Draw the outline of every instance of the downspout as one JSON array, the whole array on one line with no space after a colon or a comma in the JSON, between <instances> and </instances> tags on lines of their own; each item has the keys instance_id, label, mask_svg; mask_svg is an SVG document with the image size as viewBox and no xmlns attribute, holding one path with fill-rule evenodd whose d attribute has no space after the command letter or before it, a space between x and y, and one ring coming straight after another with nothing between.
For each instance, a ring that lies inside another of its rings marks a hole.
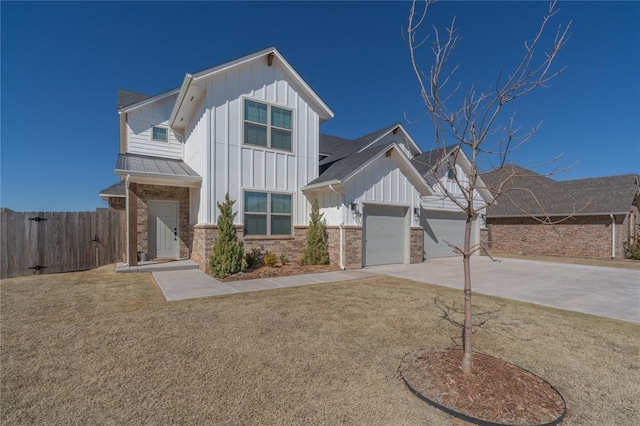
<instances>
[{"instance_id":1,"label":"downspout","mask_svg":"<svg viewBox=\"0 0 640 426\"><path fill-rule=\"evenodd\" d=\"M616 228L615 217L613 214L609 214L612 221L612 241L611 258L614 259L615 257L616 237Z\"/></svg>"},{"instance_id":2,"label":"downspout","mask_svg":"<svg viewBox=\"0 0 640 426\"><path fill-rule=\"evenodd\" d=\"M129 225L129 188L130 174L127 174L125 182L125 204L126 226L126 262L128 266L130 257L130 243L129 232L130 234Z\"/></svg>"},{"instance_id":3,"label":"downspout","mask_svg":"<svg viewBox=\"0 0 640 426\"><path fill-rule=\"evenodd\" d=\"M343 230L344 222L344 215L342 210L344 203L342 203L341 212L341 217L339 225L339 265L341 270L345 270L344 261L344 254L343 256L344 248L344 228ZM329 189L334 192L340 196L342 196L341 193L334 189L332 185L329 185Z\"/></svg>"}]
</instances>

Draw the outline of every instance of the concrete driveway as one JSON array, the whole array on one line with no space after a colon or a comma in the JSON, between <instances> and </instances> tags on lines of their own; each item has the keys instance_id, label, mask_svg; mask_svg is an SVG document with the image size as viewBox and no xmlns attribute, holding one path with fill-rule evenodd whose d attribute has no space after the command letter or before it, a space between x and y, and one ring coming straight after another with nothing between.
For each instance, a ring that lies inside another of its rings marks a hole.
<instances>
[{"instance_id":1,"label":"concrete driveway","mask_svg":"<svg viewBox=\"0 0 640 426\"><path fill-rule=\"evenodd\" d=\"M640 323L640 270L565 264L515 259L499 259L498 263L484 256L472 257L472 288L474 292L607 317ZM365 268L369 271L463 290L462 258L455 257L428 260L420 264L384 266Z\"/></svg>"}]
</instances>

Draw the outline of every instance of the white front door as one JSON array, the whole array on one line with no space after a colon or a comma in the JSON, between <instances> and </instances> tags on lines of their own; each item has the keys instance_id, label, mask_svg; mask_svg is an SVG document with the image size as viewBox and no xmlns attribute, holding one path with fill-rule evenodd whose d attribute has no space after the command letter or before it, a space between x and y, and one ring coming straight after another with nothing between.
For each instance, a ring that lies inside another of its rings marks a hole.
<instances>
[{"instance_id":1,"label":"white front door","mask_svg":"<svg viewBox=\"0 0 640 426\"><path fill-rule=\"evenodd\" d=\"M178 214L178 201L148 201L148 236L149 258L179 258Z\"/></svg>"}]
</instances>

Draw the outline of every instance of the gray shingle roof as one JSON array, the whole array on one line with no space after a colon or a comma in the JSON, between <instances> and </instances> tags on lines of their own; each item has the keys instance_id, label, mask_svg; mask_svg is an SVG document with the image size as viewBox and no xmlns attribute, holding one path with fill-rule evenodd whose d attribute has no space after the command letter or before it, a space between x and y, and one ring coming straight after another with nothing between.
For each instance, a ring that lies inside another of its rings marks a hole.
<instances>
[{"instance_id":1,"label":"gray shingle roof","mask_svg":"<svg viewBox=\"0 0 640 426\"><path fill-rule=\"evenodd\" d=\"M413 157L411 160L412 163L420 173L424 176L428 172L432 170L443 157L444 152L450 153L458 146L454 144L440 148L434 149L430 151L422 153Z\"/></svg>"},{"instance_id":2,"label":"gray shingle roof","mask_svg":"<svg viewBox=\"0 0 640 426\"><path fill-rule=\"evenodd\" d=\"M546 214L551 216L586 215L621 213L628 212L640 190L638 182L638 175L632 174L565 181L558 181L517 166L509 165L502 169L481 175L484 182L498 197L496 203L490 206L487 211L487 217L506 217L534 215L541 216ZM503 194L498 194L497 190L498 184L513 175L505 186Z\"/></svg>"},{"instance_id":3,"label":"gray shingle roof","mask_svg":"<svg viewBox=\"0 0 640 426\"><path fill-rule=\"evenodd\" d=\"M319 134L319 153L331 156L339 150L342 145L347 144L351 144L353 141L349 139L323 134Z\"/></svg>"},{"instance_id":4,"label":"gray shingle roof","mask_svg":"<svg viewBox=\"0 0 640 426\"><path fill-rule=\"evenodd\" d=\"M340 181L346 178L363 165L367 163L371 159L387 149L394 144L392 143L385 146L376 146L355 154L350 155L340 160L334 162L317 178L307 185L311 185L338 180Z\"/></svg>"},{"instance_id":5,"label":"gray shingle roof","mask_svg":"<svg viewBox=\"0 0 640 426\"><path fill-rule=\"evenodd\" d=\"M319 162L320 167L328 165L344 158L368 145L384 134L388 132L393 128L399 125L399 122L392 125L375 131L354 140L349 143L344 143L339 145L332 155Z\"/></svg>"},{"instance_id":6,"label":"gray shingle roof","mask_svg":"<svg viewBox=\"0 0 640 426\"><path fill-rule=\"evenodd\" d=\"M152 97L152 96L136 92L126 90L122 89L118 89L118 95L117 108L120 109L139 102Z\"/></svg>"},{"instance_id":7,"label":"gray shingle roof","mask_svg":"<svg viewBox=\"0 0 640 426\"><path fill-rule=\"evenodd\" d=\"M105 197L126 197L126 183L124 180L120 180L120 181L100 191L98 195Z\"/></svg>"},{"instance_id":8,"label":"gray shingle roof","mask_svg":"<svg viewBox=\"0 0 640 426\"><path fill-rule=\"evenodd\" d=\"M130 154L119 154L116 166L116 171L147 174L154 175L164 175L168 177L200 177L197 173L181 160L163 158Z\"/></svg>"}]
</instances>

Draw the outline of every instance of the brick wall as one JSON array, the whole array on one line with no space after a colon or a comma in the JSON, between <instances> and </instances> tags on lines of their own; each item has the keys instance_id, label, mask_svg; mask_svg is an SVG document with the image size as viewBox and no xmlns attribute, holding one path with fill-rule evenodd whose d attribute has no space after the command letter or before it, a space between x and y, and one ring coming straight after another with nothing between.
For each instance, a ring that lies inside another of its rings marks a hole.
<instances>
[{"instance_id":1,"label":"brick wall","mask_svg":"<svg viewBox=\"0 0 640 426\"><path fill-rule=\"evenodd\" d=\"M137 206L137 252L149 253L148 248L148 203L150 200L167 201L178 201L178 212L180 257L185 258L189 258L191 245L190 241L191 231L189 225L189 190L185 187L166 186L137 184L135 192L138 197Z\"/></svg>"},{"instance_id":2,"label":"brick wall","mask_svg":"<svg viewBox=\"0 0 640 426\"><path fill-rule=\"evenodd\" d=\"M108 200L109 205L109 209L116 210L125 210L126 208L126 198L124 197L109 197Z\"/></svg>"},{"instance_id":3,"label":"brick wall","mask_svg":"<svg viewBox=\"0 0 640 426\"><path fill-rule=\"evenodd\" d=\"M424 241L423 243L424 235L424 228L420 226L421 227L411 227L410 232L410 263L421 263L424 259Z\"/></svg>"},{"instance_id":4,"label":"brick wall","mask_svg":"<svg viewBox=\"0 0 640 426\"><path fill-rule=\"evenodd\" d=\"M489 218L487 221L489 229L484 241L492 250L500 252L568 256L599 258L611 258L612 222L609 215L595 215L593 216L578 216L567 219L555 225L543 224L533 218L524 217L520 218ZM615 217L616 227L616 257L623 257L623 242L628 240L628 216L619 215ZM552 217L551 221L561 221L563 217Z\"/></svg>"},{"instance_id":5,"label":"brick wall","mask_svg":"<svg viewBox=\"0 0 640 426\"><path fill-rule=\"evenodd\" d=\"M344 235L344 263L345 268L349 269L362 268L362 241L363 235L361 226L350 226L346 225L343 227Z\"/></svg>"}]
</instances>

